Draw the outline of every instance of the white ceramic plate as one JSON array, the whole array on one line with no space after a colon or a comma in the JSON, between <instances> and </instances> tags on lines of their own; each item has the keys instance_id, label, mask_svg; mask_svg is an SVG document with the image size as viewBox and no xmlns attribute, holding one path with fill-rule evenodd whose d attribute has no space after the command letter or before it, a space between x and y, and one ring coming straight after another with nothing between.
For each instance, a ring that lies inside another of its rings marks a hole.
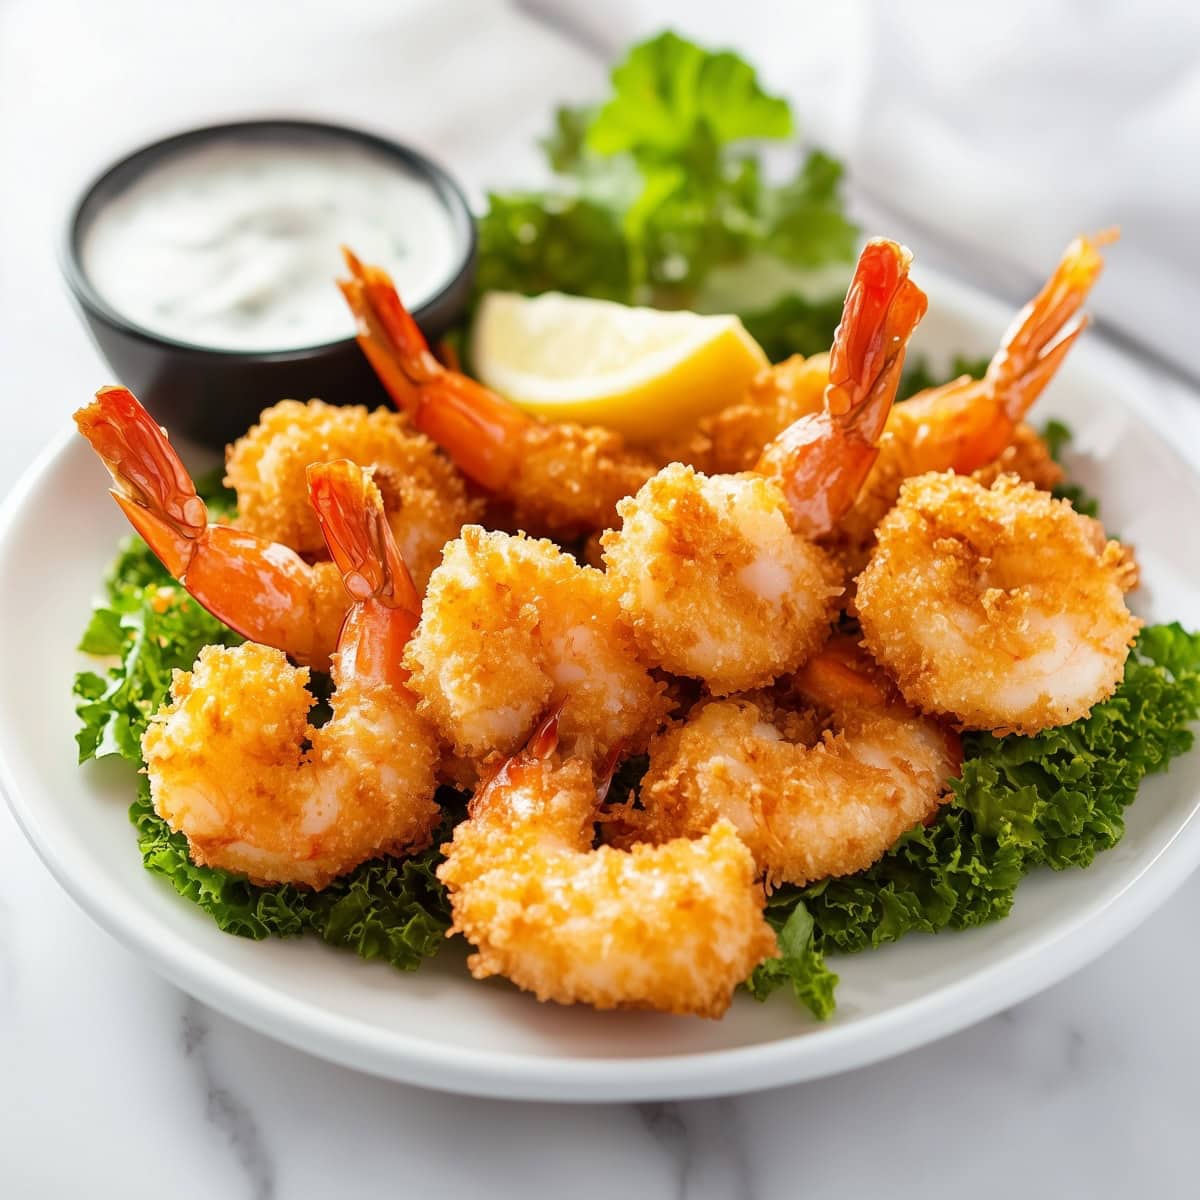
<instances>
[{"instance_id":1,"label":"white ceramic plate","mask_svg":"<svg viewBox=\"0 0 1200 1200\"><path fill-rule=\"evenodd\" d=\"M1129 815L1125 839L1086 871L1035 875L1023 883L1010 919L979 930L919 938L835 963L842 977L835 1019L818 1025L781 993L763 1006L742 995L721 1022L541 1005L498 980L483 985L468 978L457 946L411 976L311 941L254 943L220 933L207 916L142 868L126 812L135 785L126 763L76 764L70 679L82 663L74 648L102 572L126 526L104 493L105 473L81 439L66 433L35 463L6 504L0 526L0 781L21 826L58 881L97 922L172 981L210 1005L275 1038L356 1068L416 1084L483 1095L570 1100L678 1098L754 1090L834 1073L894 1054L963 1027L1058 980L1116 941L1167 897L1200 860L1200 752L1176 762L1169 774L1150 780ZM1107 521L1136 545L1146 581L1137 598L1142 616L1200 626L1200 482L1123 400L1084 344L1039 405L1039 417L1061 416L1077 430L1075 475L1102 496ZM992 300L925 275L932 307L921 333L921 349L933 355L989 353L1011 314Z\"/></svg>"}]
</instances>

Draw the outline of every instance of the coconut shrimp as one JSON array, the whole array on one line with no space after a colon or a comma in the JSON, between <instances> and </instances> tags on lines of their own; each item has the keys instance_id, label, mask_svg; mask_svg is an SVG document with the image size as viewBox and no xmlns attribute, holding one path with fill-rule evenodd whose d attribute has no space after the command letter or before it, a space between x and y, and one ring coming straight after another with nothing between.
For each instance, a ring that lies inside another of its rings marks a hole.
<instances>
[{"instance_id":1,"label":"coconut shrimp","mask_svg":"<svg viewBox=\"0 0 1200 1200\"><path fill-rule=\"evenodd\" d=\"M344 253L352 277L339 283L358 324L358 341L397 406L407 413L415 428L435 440L467 477L509 507L513 527L556 537L573 537L612 525L616 501L634 492L655 471L657 462L626 444L620 435L603 427L538 421L474 379L442 365L432 353L414 320L403 306L386 271L362 264L349 250Z\"/></svg>"},{"instance_id":2,"label":"coconut shrimp","mask_svg":"<svg viewBox=\"0 0 1200 1200\"><path fill-rule=\"evenodd\" d=\"M437 875L448 888L454 923L451 933L462 933L477 949L467 962L476 979L501 974L542 1001L589 1004L599 1009L639 1008L717 1018L728 1008L735 988L762 961L777 954L775 937L763 917L764 893L755 880L755 861L728 821L721 820L695 840L680 838L659 846L639 845L627 850L593 846L599 799L588 762L557 757L555 717L549 718L523 753L506 761L472 797L468 818L457 826Z\"/></svg>"},{"instance_id":3,"label":"coconut shrimp","mask_svg":"<svg viewBox=\"0 0 1200 1200\"><path fill-rule=\"evenodd\" d=\"M469 526L446 547L443 560L430 579L421 620L405 657L422 710L460 756L479 758L493 751L510 754L524 743L549 705L563 703L559 725L565 741L578 756L602 758L619 744L636 753L666 715L664 688L638 660L635 642L606 574L580 564L552 543Z\"/></svg>"},{"instance_id":4,"label":"coconut shrimp","mask_svg":"<svg viewBox=\"0 0 1200 1200\"><path fill-rule=\"evenodd\" d=\"M801 418L764 448L754 472L709 477L679 463L667 466L617 507L623 525L601 538L606 562L645 661L674 673L703 680L716 695L765 685L798 667L826 638L844 588L841 567L813 539L828 532L850 504L877 455L877 443L900 376L907 340L924 312L925 296L908 277L909 251L882 239L869 242L860 258L836 336L824 411Z\"/></svg>"},{"instance_id":5,"label":"coconut shrimp","mask_svg":"<svg viewBox=\"0 0 1200 1200\"><path fill-rule=\"evenodd\" d=\"M308 564L289 547L226 525L212 523L189 475L165 433L127 389L110 387L98 391L93 402L73 415L79 430L103 461L116 485L109 491L126 517L166 568L200 604L221 621L253 641L283 650L299 661L320 670L327 669L349 602L337 568L329 563Z\"/></svg>"},{"instance_id":6,"label":"coconut shrimp","mask_svg":"<svg viewBox=\"0 0 1200 1200\"><path fill-rule=\"evenodd\" d=\"M990 488L953 473L930 473L904 482L898 502L879 527L877 544L858 584L857 603L865 644L895 679L906 700L927 712L945 714L966 728L1029 734L1078 720L1115 690L1140 622L1126 609L1123 592L1137 579L1123 547L1107 539L1099 523L1011 476L1002 476Z\"/></svg>"},{"instance_id":7,"label":"coconut shrimp","mask_svg":"<svg viewBox=\"0 0 1200 1200\"><path fill-rule=\"evenodd\" d=\"M918 714L901 702L892 685L858 647L843 638L828 644L784 690L706 701L655 739L641 790L642 809L614 809L617 844L698 836L719 820L731 820L769 884L800 884L861 871L880 858L904 831L931 818L949 797L949 781L960 773L961 752L957 735L935 720Z\"/></svg>"},{"instance_id":8,"label":"coconut shrimp","mask_svg":"<svg viewBox=\"0 0 1200 1200\"><path fill-rule=\"evenodd\" d=\"M170 701L152 720L141 741L155 809L173 829L186 834L192 861L241 873L258 883L297 883L318 889L365 860L384 853L396 854L428 845L440 813L434 799L438 745L432 732L416 712L399 653L417 622L420 602L385 522L380 494L361 469L345 461L309 468L311 498L353 601L333 661L333 716L321 728L310 728L306 717L315 700L307 689L308 670L291 666L280 651L251 643L236 647L206 646L190 672L175 672Z\"/></svg>"},{"instance_id":9,"label":"coconut shrimp","mask_svg":"<svg viewBox=\"0 0 1200 1200\"><path fill-rule=\"evenodd\" d=\"M482 514L482 502L468 496L464 478L430 439L412 429L403 414L382 408L372 412L363 407L285 400L263 411L257 424L227 450L225 483L237 492L238 527L291 548L308 558L325 555L325 544L304 483L308 464L345 458L373 469L373 480L380 489L392 531L418 590L423 590L446 542Z\"/></svg>"}]
</instances>

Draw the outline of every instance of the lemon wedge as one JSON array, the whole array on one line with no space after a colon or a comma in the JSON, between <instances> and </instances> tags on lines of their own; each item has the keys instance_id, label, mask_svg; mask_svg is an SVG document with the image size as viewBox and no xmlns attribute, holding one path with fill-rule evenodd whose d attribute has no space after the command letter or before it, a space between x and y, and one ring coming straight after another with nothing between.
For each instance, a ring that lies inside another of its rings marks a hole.
<instances>
[{"instance_id":1,"label":"lemon wedge","mask_svg":"<svg viewBox=\"0 0 1200 1200\"><path fill-rule=\"evenodd\" d=\"M491 292L481 301L472 330L470 347L472 366L482 382L525 410L551 420L605 425L640 443L683 430L702 416L738 400L755 374L767 364L767 357L736 316L663 311L553 293L530 298L515 293Z\"/></svg>"}]
</instances>

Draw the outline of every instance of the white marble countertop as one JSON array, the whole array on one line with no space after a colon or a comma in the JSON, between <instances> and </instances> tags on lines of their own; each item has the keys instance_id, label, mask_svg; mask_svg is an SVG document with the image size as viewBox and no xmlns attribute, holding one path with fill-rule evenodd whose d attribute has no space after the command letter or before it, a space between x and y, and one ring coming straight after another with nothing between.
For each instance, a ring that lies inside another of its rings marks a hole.
<instances>
[{"instance_id":1,"label":"white marble countertop","mask_svg":"<svg viewBox=\"0 0 1200 1200\"><path fill-rule=\"evenodd\" d=\"M0 809L0 1196L23 1200L70 1196L282 1199L382 1195L604 1198L832 1196L951 1197L1194 1197L1200 1031L1190 1002L1200 989L1195 930L1200 908L1199 876L1124 943L1070 980L982 1025L884 1064L822 1082L728 1100L610 1107L502 1103L443 1096L363 1077L278 1045L209 1011L152 974L78 912L37 861L6 810ZM64 200L83 175L122 146L191 118L242 111L249 103L239 81L259 66L248 49L227 58L206 57L218 18L190 8L190 52L180 40L157 69L148 64L156 6L135 3L58 9L10 0L0 8L0 157L7 165L0 224L0 366L5 433L0 439L0 496L32 455L106 375L69 308L54 268L54 240ZM1160 419L1200 456L1200 413L1181 390L1146 374L1145 393ZM336 94L316 80L310 97L289 96L288 108L368 119L361 80ZM490 131L481 127L456 142L463 160L488 156ZM197 102L206 66L226 87ZM271 104L279 100L270 85L281 51L263 65ZM149 73L157 94L131 76L132 63ZM32 54L30 45L54 40L54 53ZM376 124L402 126L394 111Z\"/></svg>"}]
</instances>

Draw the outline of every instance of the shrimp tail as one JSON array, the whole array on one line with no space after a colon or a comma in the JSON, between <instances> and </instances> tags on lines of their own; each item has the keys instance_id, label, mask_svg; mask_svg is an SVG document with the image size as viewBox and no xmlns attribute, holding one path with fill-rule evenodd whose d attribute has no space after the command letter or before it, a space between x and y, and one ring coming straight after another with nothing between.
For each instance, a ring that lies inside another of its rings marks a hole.
<instances>
[{"instance_id":1,"label":"shrimp tail","mask_svg":"<svg viewBox=\"0 0 1200 1200\"><path fill-rule=\"evenodd\" d=\"M338 645L344 668L359 677L384 681L404 691L410 675L402 665L403 654L420 618L421 601L386 518L381 494L367 471L346 459L307 467L309 497L332 558L354 603L343 626Z\"/></svg>"},{"instance_id":2,"label":"shrimp tail","mask_svg":"<svg viewBox=\"0 0 1200 1200\"><path fill-rule=\"evenodd\" d=\"M329 647L313 624L313 570L290 549L227 526L212 524L185 466L158 424L126 388L112 387L99 390L92 403L74 413L76 424L106 466L116 486L110 490L119 507L173 577L213 616L249 639L283 650L317 666L328 660Z\"/></svg>"},{"instance_id":3,"label":"shrimp tail","mask_svg":"<svg viewBox=\"0 0 1200 1200\"><path fill-rule=\"evenodd\" d=\"M521 437L533 421L502 397L467 376L443 366L430 349L414 318L405 308L388 273L379 267L362 263L348 248L342 247L350 278L339 281L339 286L355 318L359 344L395 404L408 415L416 427L443 448L463 473L488 491L499 491L519 467Z\"/></svg>"},{"instance_id":4,"label":"shrimp tail","mask_svg":"<svg viewBox=\"0 0 1200 1200\"><path fill-rule=\"evenodd\" d=\"M872 239L864 248L849 289L830 353L829 379L824 398L826 412L844 418L844 428L855 430L865 442L874 445L882 434L899 382L908 340L927 310L927 297L908 276L913 256L907 248L886 239Z\"/></svg>"},{"instance_id":5,"label":"shrimp tail","mask_svg":"<svg viewBox=\"0 0 1200 1200\"><path fill-rule=\"evenodd\" d=\"M830 358L830 376L821 413L804 415L766 446L755 469L778 479L791 508L793 529L811 539L828 533L851 505L878 455L878 445L898 387L908 341L926 311L927 297L907 275L913 257L905 247L885 239L873 239L864 247L847 295Z\"/></svg>"},{"instance_id":6,"label":"shrimp tail","mask_svg":"<svg viewBox=\"0 0 1200 1200\"><path fill-rule=\"evenodd\" d=\"M74 413L76 425L104 463L116 486L109 490L127 518L174 577L182 578L208 525L208 514L191 478L163 430L128 390L117 386L99 389L92 403Z\"/></svg>"},{"instance_id":7,"label":"shrimp tail","mask_svg":"<svg viewBox=\"0 0 1200 1200\"><path fill-rule=\"evenodd\" d=\"M1080 310L1105 264L1099 248L1116 240L1120 231L1114 228L1090 237L1080 236L1070 243L1044 287L1017 315L1006 334L984 377L984 384L1009 422L1015 426L1037 399L1088 322L1088 316Z\"/></svg>"}]
</instances>

